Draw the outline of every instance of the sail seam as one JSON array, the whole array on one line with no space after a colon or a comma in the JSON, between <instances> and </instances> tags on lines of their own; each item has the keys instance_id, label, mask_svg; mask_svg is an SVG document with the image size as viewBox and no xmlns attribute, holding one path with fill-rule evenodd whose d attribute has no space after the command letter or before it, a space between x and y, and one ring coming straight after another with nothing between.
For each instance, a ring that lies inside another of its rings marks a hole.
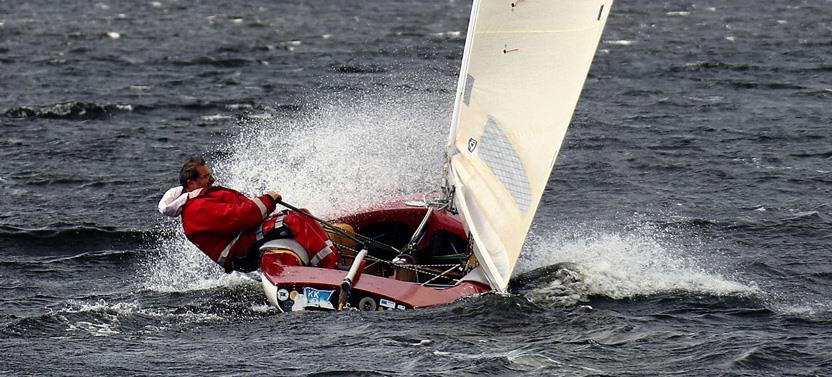
<instances>
[{"instance_id":1,"label":"sail seam","mask_svg":"<svg viewBox=\"0 0 832 377\"><path fill-rule=\"evenodd\" d=\"M531 34L554 33L571 33L588 31L593 30L598 28L598 26L594 26L590 27L577 29L543 30L520 30L516 29L496 30L489 30L479 31L475 33L475 35L494 34L523 34L527 33Z\"/></svg>"}]
</instances>

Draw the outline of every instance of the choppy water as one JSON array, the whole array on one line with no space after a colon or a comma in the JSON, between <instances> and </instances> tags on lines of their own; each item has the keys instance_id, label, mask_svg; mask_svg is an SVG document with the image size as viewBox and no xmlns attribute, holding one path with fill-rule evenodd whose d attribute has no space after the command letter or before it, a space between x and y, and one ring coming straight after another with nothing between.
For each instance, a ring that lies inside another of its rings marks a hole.
<instances>
[{"instance_id":1,"label":"choppy water","mask_svg":"<svg viewBox=\"0 0 832 377\"><path fill-rule=\"evenodd\" d=\"M440 182L441 157L470 6L466 1L331 1L222 3L163 1L0 2L0 354L1 375L182 375L231 374L498 375L832 375L832 140L828 131L832 120L832 2L824 0L749 2L735 1L658 2L638 0L616 2L581 100L509 295L487 295L436 308L394 313L296 313L281 315L268 308L255 276L223 273L184 240L175 221L164 221L153 209L162 192L176 184L176 170L189 154L207 154L223 183L253 193L264 187L279 189L287 200L326 215L349 211L379 198L430 190Z\"/></svg>"}]
</instances>

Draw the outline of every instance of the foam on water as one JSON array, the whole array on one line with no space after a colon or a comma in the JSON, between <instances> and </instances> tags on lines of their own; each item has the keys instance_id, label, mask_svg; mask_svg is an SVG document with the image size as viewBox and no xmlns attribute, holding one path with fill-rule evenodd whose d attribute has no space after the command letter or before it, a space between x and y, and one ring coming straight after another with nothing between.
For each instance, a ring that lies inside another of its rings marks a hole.
<instances>
[{"instance_id":1,"label":"foam on water","mask_svg":"<svg viewBox=\"0 0 832 377\"><path fill-rule=\"evenodd\" d=\"M790 302L775 302L770 304L770 309L779 314L801 318L810 319L828 317L832 314L832 301L821 299L799 299L800 301L796 303Z\"/></svg>"},{"instance_id":2,"label":"foam on water","mask_svg":"<svg viewBox=\"0 0 832 377\"><path fill-rule=\"evenodd\" d=\"M635 43L631 40L606 40L602 42L609 45L624 46L629 46Z\"/></svg>"},{"instance_id":3,"label":"foam on water","mask_svg":"<svg viewBox=\"0 0 832 377\"><path fill-rule=\"evenodd\" d=\"M108 304L105 300L100 300L92 303L75 300L68 300L67 305L61 312L66 313L85 313L92 312L109 313L115 315L132 315L139 307L138 303L134 302L122 302L114 304Z\"/></svg>"},{"instance_id":4,"label":"foam on water","mask_svg":"<svg viewBox=\"0 0 832 377\"><path fill-rule=\"evenodd\" d=\"M518 348L520 349L498 350L496 349L492 351L473 354L436 350L431 353L436 356L461 361L473 361L484 362L500 360L507 369L517 372L532 372L541 370L554 368L566 370L587 370L595 372L601 372L594 369L576 365L556 360L552 357L543 353L530 350L526 348Z\"/></svg>"},{"instance_id":5,"label":"foam on water","mask_svg":"<svg viewBox=\"0 0 832 377\"><path fill-rule=\"evenodd\" d=\"M95 323L84 321L79 321L74 324L70 324L66 331L73 332L81 330L85 331L91 335L99 337L115 335L121 332L114 329L112 324L102 323Z\"/></svg>"},{"instance_id":6,"label":"foam on water","mask_svg":"<svg viewBox=\"0 0 832 377\"><path fill-rule=\"evenodd\" d=\"M589 225L571 226L567 229L558 231L540 231L530 237L523 255L518 263L516 274L551 265L560 264L577 274L573 279L567 274L532 292L531 298L544 298L548 295L567 295L571 304L591 296L602 296L617 299L672 293L703 294L719 296L750 295L758 292L758 288L752 283L745 284L723 274L719 257L700 250L698 246L688 246L667 232L645 224L638 224L631 229L616 231L605 230Z\"/></svg>"},{"instance_id":7,"label":"foam on water","mask_svg":"<svg viewBox=\"0 0 832 377\"><path fill-rule=\"evenodd\" d=\"M65 307L55 313L56 318L66 323L68 332L84 331L94 336L108 336L120 334L124 322L129 322L137 316L146 316L160 320L167 325L151 326L153 330L159 331L165 329L171 320L179 324L188 323L199 323L218 320L222 318L214 314L195 313L191 312L178 313L150 308L143 308L138 302L127 302L109 303L103 299L95 302L88 302L73 300L69 300ZM78 314L84 315L79 319Z\"/></svg>"}]
</instances>

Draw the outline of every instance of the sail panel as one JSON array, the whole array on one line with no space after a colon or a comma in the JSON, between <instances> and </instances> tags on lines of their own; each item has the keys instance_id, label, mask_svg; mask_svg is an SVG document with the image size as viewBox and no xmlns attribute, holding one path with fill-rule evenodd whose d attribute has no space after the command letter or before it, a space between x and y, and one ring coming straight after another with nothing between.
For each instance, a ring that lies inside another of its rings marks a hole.
<instances>
[{"instance_id":1,"label":"sail panel","mask_svg":"<svg viewBox=\"0 0 832 377\"><path fill-rule=\"evenodd\" d=\"M474 250L492 287L497 290L504 290L511 276L576 105L605 23L612 0L528 0L520 1L483 0L474 1L458 88L448 148L449 167L448 179L456 189L455 201L474 240Z\"/></svg>"},{"instance_id":2,"label":"sail panel","mask_svg":"<svg viewBox=\"0 0 832 377\"><path fill-rule=\"evenodd\" d=\"M493 118L488 118L480 142L474 141L474 149L481 141L481 147L478 152L479 156L489 169L496 175L499 180L508 190L514 200L517 207L524 212L529 209L531 198L531 191L528 178L522 163L510 140L505 136ZM469 139L469 151L471 148Z\"/></svg>"}]
</instances>

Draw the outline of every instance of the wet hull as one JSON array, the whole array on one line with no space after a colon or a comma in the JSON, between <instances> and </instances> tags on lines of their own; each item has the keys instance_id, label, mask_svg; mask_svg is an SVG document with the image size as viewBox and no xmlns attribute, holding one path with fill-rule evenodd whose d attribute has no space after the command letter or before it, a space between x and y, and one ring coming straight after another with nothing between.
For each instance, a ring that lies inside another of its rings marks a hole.
<instances>
[{"instance_id":1,"label":"wet hull","mask_svg":"<svg viewBox=\"0 0 832 377\"><path fill-rule=\"evenodd\" d=\"M285 311L293 311L317 309L322 310L335 310L338 306L338 298L345 271L323 269L311 267L285 266L278 264L271 264L263 270L262 280L267 297L271 304ZM387 278L364 274L352 287L348 301L350 307L368 311L420 308L450 303L460 298L490 291L489 287L477 282L462 282L449 288L433 288L416 283L399 281Z\"/></svg>"},{"instance_id":2,"label":"wet hull","mask_svg":"<svg viewBox=\"0 0 832 377\"><path fill-rule=\"evenodd\" d=\"M428 276L413 275L405 279L388 270L368 267L353 283L344 306L366 311L399 310L426 307L450 303L460 298L492 291L489 286L481 282L458 279L433 286ZM338 269L325 269L285 264L283 260L275 255L267 253L263 258L261 266L263 288L270 303L284 311L315 310L337 310L342 281L348 272ZM337 222L349 224L360 234L369 234L390 244L399 246L410 238L427 213L426 207L409 205L404 202L395 202L382 207L342 217ZM467 239L464 229L458 217L446 211L436 211L429 217L424 234L416 244L415 256L427 264L454 258L439 251L464 249ZM376 251L376 258L392 257L382 251Z\"/></svg>"}]
</instances>

